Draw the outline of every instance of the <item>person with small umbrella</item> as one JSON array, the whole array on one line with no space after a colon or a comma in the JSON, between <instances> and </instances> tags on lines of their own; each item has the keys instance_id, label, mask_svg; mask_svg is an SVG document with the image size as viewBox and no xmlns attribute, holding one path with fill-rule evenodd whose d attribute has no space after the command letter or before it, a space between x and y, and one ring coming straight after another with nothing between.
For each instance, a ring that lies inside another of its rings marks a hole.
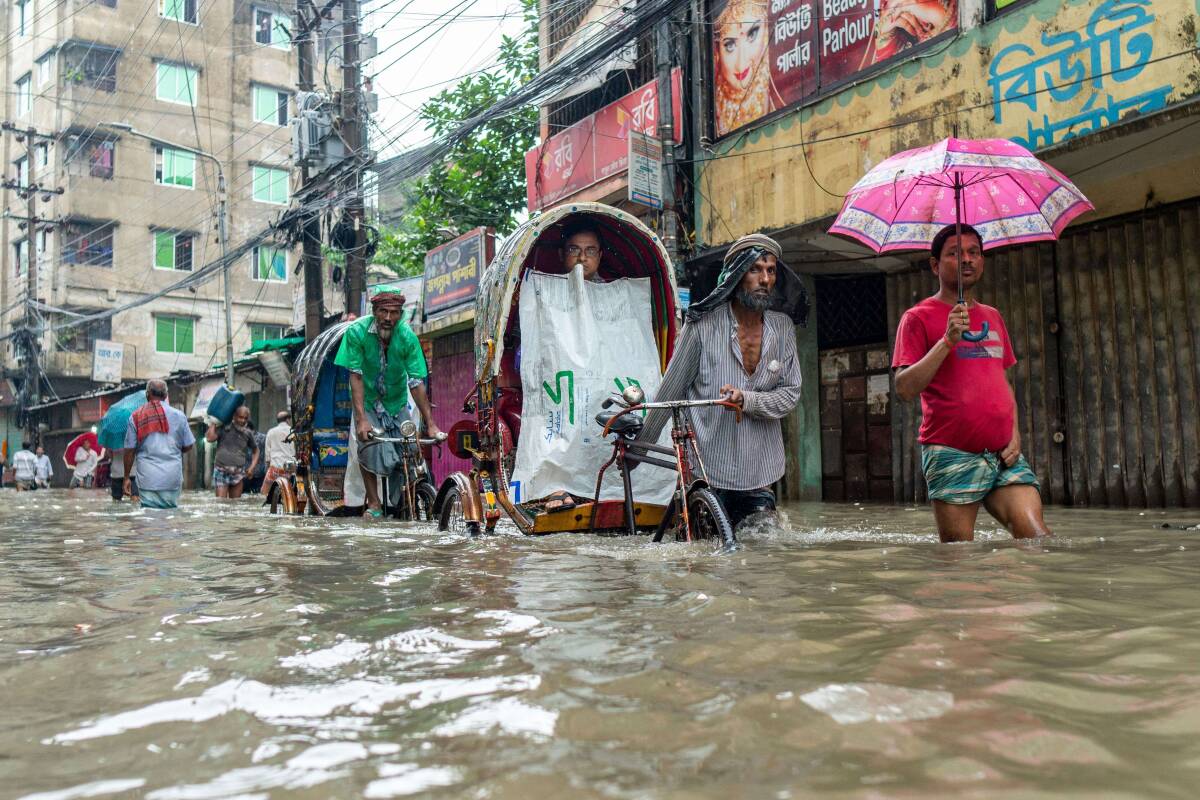
<instances>
[{"instance_id":1,"label":"person with small umbrella","mask_svg":"<svg viewBox=\"0 0 1200 800\"><path fill-rule=\"evenodd\" d=\"M1038 480L1022 453L1015 398L1005 372L1017 362L1000 311L974 300L974 289L983 275L985 261L980 234L972 227L948 225L937 234L931 247L930 267L939 284L938 292L906 311L899 324L892 363L897 394L906 401L921 398L923 415L920 435L922 465L941 541L971 541L980 504L1018 539L1051 535L1044 520ZM963 335L986 324L986 337L972 341Z\"/></svg>"}]
</instances>

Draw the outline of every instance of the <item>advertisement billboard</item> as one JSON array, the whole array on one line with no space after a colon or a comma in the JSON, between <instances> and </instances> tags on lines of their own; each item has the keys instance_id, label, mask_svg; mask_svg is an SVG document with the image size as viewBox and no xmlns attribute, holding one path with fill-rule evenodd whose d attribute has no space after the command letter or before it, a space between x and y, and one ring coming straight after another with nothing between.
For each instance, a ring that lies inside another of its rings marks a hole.
<instances>
[{"instance_id":1,"label":"advertisement billboard","mask_svg":"<svg viewBox=\"0 0 1200 800\"><path fill-rule=\"evenodd\" d=\"M720 138L776 111L795 105L958 27L958 0L718 0L711 6L714 133Z\"/></svg>"},{"instance_id":2,"label":"advertisement billboard","mask_svg":"<svg viewBox=\"0 0 1200 800\"><path fill-rule=\"evenodd\" d=\"M526 153L527 203L531 211L544 209L592 185L628 169L630 131L656 136L658 125L658 94L656 81L651 81L542 142ZM681 142L682 120L682 71L676 67L671 73L672 89L673 128L676 143Z\"/></svg>"},{"instance_id":3,"label":"advertisement billboard","mask_svg":"<svg viewBox=\"0 0 1200 800\"><path fill-rule=\"evenodd\" d=\"M422 292L422 305L425 319L434 318L450 310L474 301L481 272L493 255L494 243L494 233L491 228L479 227L427 252Z\"/></svg>"}]
</instances>

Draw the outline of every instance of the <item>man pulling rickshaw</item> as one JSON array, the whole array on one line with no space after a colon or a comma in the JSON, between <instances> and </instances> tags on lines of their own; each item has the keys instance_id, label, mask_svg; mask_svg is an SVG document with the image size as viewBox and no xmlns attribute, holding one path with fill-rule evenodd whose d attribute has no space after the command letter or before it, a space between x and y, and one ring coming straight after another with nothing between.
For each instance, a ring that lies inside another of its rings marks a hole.
<instances>
[{"instance_id":1,"label":"man pulling rickshaw","mask_svg":"<svg viewBox=\"0 0 1200 800\"><path fill-rule=\"evenodd\" d=\"M381 517L383 513L377 478L391 475L403 457L394 442L373 440L402 438L401 425L408 419L407 402L410 390L430 438L440 438L440 432L432 416L432 411L423 383L427 369L420 343L413 331L400 321L406 299L399 290L389 287L378 290L371 298L372 313L353 322L344 331L334 363L348 370L352 410L346 479L346 505L361 505L364 495L367 512L371 517ZM399 491L399 482L393 482L392 491Z\"/></svg>"}]
</instances>

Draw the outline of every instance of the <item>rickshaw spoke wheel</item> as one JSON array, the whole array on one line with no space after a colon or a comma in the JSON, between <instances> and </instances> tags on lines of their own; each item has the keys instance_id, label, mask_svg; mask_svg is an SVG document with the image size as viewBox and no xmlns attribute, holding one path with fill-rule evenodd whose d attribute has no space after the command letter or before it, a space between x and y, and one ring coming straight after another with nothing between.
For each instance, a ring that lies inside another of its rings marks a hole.
<instances>
[{"instance_id":1,"label":"rickshaw spoke wheel","mask_svg":"<svg viewBox=\"0 0 1200 800\"><path fill-rule=\"evenodd\" d=\"M433 486L426 481L421 481L416 487L414 492L416 504L413 516L414 521L429 522L435 521L434 508L436 497L436 491Z\"/></svg>"},{"instance_id":2,"label":"rickshaw spoke wheel","mask_svg":"<svg viewBox=\"0 0 1200 800\"><path fill-rule=\"evenodd\" d=\"M450 489L444 499L439 520L439 530L446 531L470 537L478 536L480 532L480 523L466 520L464 512L460 490L455 487Z\"/></svg>"},{"instance_id":3,"label":"rickshaw spoke wheel","mask_svg":"<svg viewBox=\"0 0 1200 800\"><path fill-rule=\"evenodd\" d=\"M692 529L692 539L697 540L708 540L720 542L725 546L733 546L737 541L725 510L716 496L706 487L689 492L688 499L689 522Z\"/></svg>"}]
</instances>

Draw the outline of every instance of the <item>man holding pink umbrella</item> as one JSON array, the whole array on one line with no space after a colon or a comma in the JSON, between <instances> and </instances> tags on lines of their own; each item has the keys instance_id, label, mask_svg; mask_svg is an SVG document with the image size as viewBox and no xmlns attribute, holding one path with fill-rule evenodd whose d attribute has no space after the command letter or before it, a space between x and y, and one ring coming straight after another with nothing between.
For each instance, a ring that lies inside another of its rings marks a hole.
<instances>
[{"instance_id":1,"label":"man holding pink umbrella","mask_svg":"<svg viewBox=\"0 0 1200 800\"><path fill-rule=\"evenodd\" d=\"M980 504L1018 539L1051 534L1044 521L1038 481L1022 452L1014 394L1005 372L1017 362L1000 311L973 300L973 290L985 271L981 236L971 226L962 226L960 237L952 224L940 230L932 243L930 265L940 290L904 313L898 328L892 364L897 392L905 401L921 397L923 416L919 437L923 469L941 541L971 541ZM971 342L963 334L986 329L985 337ZM961 298L958 265L961 254Z\"/></svg>"}]
</instances>

